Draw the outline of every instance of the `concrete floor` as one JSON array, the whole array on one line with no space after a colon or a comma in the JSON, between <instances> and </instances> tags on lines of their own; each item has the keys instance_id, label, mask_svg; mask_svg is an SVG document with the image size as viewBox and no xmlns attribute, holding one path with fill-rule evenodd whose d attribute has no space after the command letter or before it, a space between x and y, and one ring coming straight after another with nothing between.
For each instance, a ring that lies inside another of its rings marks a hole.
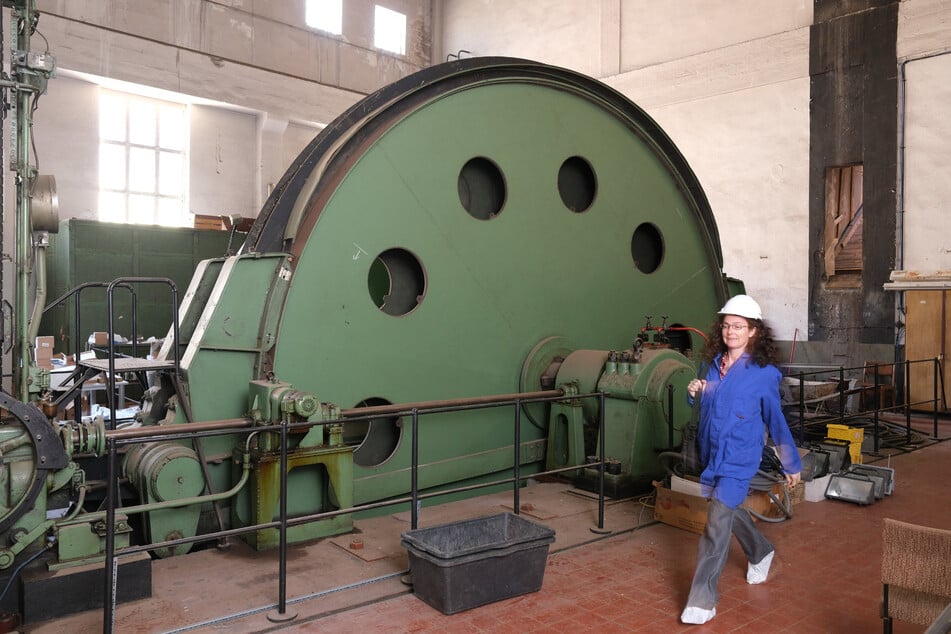
<instances>
[{"instance_id":1,"label":"concrete floor","mask_svg":"<svg viewBox=\"0 0 951 634\"><path fill-rule=\"evenodd\" d=\"M288 548L287 614L278 614L278 553L257 553L236 539L228 549L204 551L153 563L153 598L117 606L114 631L121 632L528 632L746 632L848 633L879 631L881 528L884 517L951 529L951 442L927 442L913 452L896 452L887 462L895 471L895 494L866 507L833 500L798 503L793 520L760 526L778 550L767 584L750 586L745 583L745 560L736 543L720 583L721 598L716 619L704 626L682 626L678 620L692 575L699 535L654 521L650 498L608 502L605 513L606 535L596 534L597 500L563 483L540 483L521 490L522 516L555 529L541 590L447 616L422 601L401 580L407 571L407 556L399 535L410 528L408 512L356 522L357 533ZM506 492L421 510L420 527L511 511L512 495ZM92 611L23 628L26 632L46 633L103 631L102 611ZM896 622L895 633L923 632L925 628ZM941 422L938 438L951 437L951 423ZM885 465L885 458L866 456L864 462Z\"/></svg>"}]
</instances>

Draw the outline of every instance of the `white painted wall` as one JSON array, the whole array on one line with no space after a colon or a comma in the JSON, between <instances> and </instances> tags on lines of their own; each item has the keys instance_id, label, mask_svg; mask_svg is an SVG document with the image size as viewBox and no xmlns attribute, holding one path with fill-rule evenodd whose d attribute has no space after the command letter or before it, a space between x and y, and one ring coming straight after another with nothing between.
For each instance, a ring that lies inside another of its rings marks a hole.
<instances>
[{"instance_id":1,"label":"white painted wall","mask_svg":"<svg viewBox=\"0 0 951 634\"><path fill-rule=\"evenodd\" d=\"M506 56L527 58L572 69L594 77L602 77L602 26L616 30L617 0L606 2L602 0L534 0L530 2L512 2L508 0L445 0L442 4L442 55L437 61L445 61L447 55L469 50L472 56ZM608 13L613 20L604 20L603 11Z\"/></svg>"},{"instance_id":2,"label":"white painted wall","mask_svg":"<svg viewBox=\"0 0 951 634\"><path fill-rule=\"evenodd\" d=\"M99 92L97 88L85 81L66 77L58 77L49 82L46 94L41 97L34 116L35 143L40 173L53 175L56 179L61 219L78 218L93 220L98 219L98 162ZM14 216L12 205L6 217L12 220Z\"/></svg>"},{"instance_id":3,"label":"white painted wall","mask_svg":"<svg viewBox=\"0 0 951 634\"><path fill-rule=\"evenodd\" d=\"M236 214L245 217L255 217L260 207L260 202L255 190L257 185L256 176L260 168L257 154L256 115L203 106L191 106L191 117L189 189L190 211L195 214L226 215Z\"/></svg>"},{"instance_id":4,"label":"white painted wall","mask_svg":"<svg viewBox=\"0 0 951 634\"><path fill-rule=\"evenodd\" d=\"M705 190L718 225L724 257L724 272L745 282L747 291L758 300L778 339L792 340L798 329L798 340L804 340L808 324L808 166L809 132L808 115L809 79L800 77L738 91L720 93L652 108L651 114L679 146Z\"/></svg>"},{"instance_id":5,"label":"white painted wall","mask_svg":"<svg viewBox=\"0 0 951 634\"><path fill-rule=\"evenodd\" d=\"M951 99L951 4L946 0L905 0L900 6L898 48L900 79L904 78L899 123L905 150L900 150L899 179L903 183L900 222L902 243L901 260L896 266L923 275L951 272L951 235L948 210L951 199L951 180L947 176L947 157L951 156L951 120L948 116L948 105Z\"/></svg>"},{"instance_id":6,"label":"white painted wall","mask_svg":"<svg viewBox=\"0 0 951 634\"><path fill-rule=\"evenodd\" d=\"M693 56L803 28L811 24L813 16L811 0L785 0L766 2L759 0L679 0L673 2L638 0L620 0L621 27L620 50L620 68L622 72ZM746 74L741 64L733 69L740 75ZM720 70L720 74L729 74L729 68Z\"/></svg>"}]
</instances>

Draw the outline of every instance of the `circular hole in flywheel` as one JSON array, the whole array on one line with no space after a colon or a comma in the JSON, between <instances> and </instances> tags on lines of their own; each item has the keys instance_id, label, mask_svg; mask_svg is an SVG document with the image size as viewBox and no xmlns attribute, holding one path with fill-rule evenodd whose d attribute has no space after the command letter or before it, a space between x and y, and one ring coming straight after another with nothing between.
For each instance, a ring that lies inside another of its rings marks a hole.
<instances>
[{"instance_id":1,"label":"circular hole in flywheel","mask_svg":"<svg viewBox=\"0 0 951 634\"><path fill-rule=\"evenodd\" d=\"M663 237L657 227L650 223L642 223L635 231L631 240L631 255L637 269L646 274L654 273L662 262L664 255L664 244Z\"/></svg>"},{"instance_id":2,"label":"circular hole in flywheel","mask_svg":"<svg viewBox=\"0 0 951 634\"><path fill-rule=\"evenodd\" d=\"M368 288L371 299L378 308L386 314L396 316L406 315L417 307L421 302L425 293L426 280L423 268L417 257L405 249L395 248L383 252L371 263L368 275Z\"/></svg>"},{"instance_id":3,"label":"circular hole in flywheel","mask_svg":"<svg viewBox=\"0 0 951 634\"><path fill-rule=\"evenodd\" d=\"M563 202L568 209L574 212L579 213L586 211L594 201L597 187L597 180L593 169L587 160L578 156L573 156L564 161L559 170L557 182L559 193Z\"/></svg>"},{"instance_id":4,"label":"circular hole in flywheel","mask_svg":"<svg viewBox=\"0 0 951 634\"><path fill-rule=\"evenodd\" d=\"M348 422L344 423L344 443L351 446L356 445L353 455L355 464L365 467L375 467L386 461L397 449L401 436L402 424L399 416L391 416L364 421ZM376 397L370 397L358 403L355 407L360 408L390 405L391 401Z\"/></svg>"},{"instance_id":5,"label":"circular hole in flywheel","mask_svg":"<svg viewBox=\"0 0 951 634\"><path fill-rule=\"evenodd\" d=\"M470 215L479 220L488 220L494 217L501 211L506 199L506 185L502 172L495 163L485 157L476 157L471 159L464 165L459 174L457 187L460 200L463 206Z\"/></svg>"}]
</instances>

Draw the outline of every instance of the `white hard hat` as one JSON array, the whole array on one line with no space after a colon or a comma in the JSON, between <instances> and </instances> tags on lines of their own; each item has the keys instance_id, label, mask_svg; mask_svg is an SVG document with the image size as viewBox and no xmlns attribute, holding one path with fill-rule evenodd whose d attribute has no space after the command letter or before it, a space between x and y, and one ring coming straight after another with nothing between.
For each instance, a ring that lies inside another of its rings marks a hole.
<instances>
[{"instance_id":1,"label":"white hard hat","mask_svg":"<svg viewBox=\"0 0 951 634\"><path fill-rule=\"evenodd\" d=\"M725 314L736 315L751 319L762 320L762 312L758 303L751 297L747 295L736 295L728 300L718 314Z\"/></svg>"}]
</instances>

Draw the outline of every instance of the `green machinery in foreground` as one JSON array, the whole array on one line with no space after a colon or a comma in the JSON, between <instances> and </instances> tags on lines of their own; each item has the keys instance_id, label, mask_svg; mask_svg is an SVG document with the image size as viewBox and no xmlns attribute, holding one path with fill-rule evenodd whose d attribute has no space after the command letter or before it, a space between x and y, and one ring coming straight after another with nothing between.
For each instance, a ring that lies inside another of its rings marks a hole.
<instances>
[{"instance_id":1,"label":"green machinery in foreground","mask_svg":"<svg viewBox=\"0 0 951 634\"><path fill-rule=\"evenodd\" d=\"M118 516L126 544L136 526L150 543L275 520L278 510L280 438L272 433L249 434L254 426L284 421L330 421L291 435L288 442L288 515L298 517L406 495L410 488L410 428L405 416L348 423L361 412L385 411L385 406L562 389L565 400L523 405L520 430L522 474L581 464L597 453L599 401L567 396L605 391L605 447L621 489L641 487L663 474L656 455L681 441L679 429L689 417L683 391L696 369L689 352L703 345L690 329L706 327L728 294L714 218L696 178L671 141L646 114L612 88L571 71L514 58L471 58L431 67L366 97L323 130L300 155L269 197L238 256L202 262L181 302L177 341L171 330L158 359L137 428L113 430L101 422L72 422L28 421L27 428L56 426L54 438L32 443L15 415L0 430L16 450L4 453L6 497L2 529L17 537L17 553L49 536L60 540L54 567L101 557L102 516L79 507L107 441L161 425L168 429L217 421L240 421L246 428L229 435L148 443L123 454L126 507ZM429 490L510 477L514 467L512 407L424 415L419 421L419 488ZM291 527L290 542L351 531L350 514ZM276 528L253 533L250 542L261 549L277 544ZM71 499L76 510L60 521L36 510L65 507ZM51 442L56 461L36 460ZM159 557L188 550L183 548L158 550Z\"/></svg>"}]
</instances>

